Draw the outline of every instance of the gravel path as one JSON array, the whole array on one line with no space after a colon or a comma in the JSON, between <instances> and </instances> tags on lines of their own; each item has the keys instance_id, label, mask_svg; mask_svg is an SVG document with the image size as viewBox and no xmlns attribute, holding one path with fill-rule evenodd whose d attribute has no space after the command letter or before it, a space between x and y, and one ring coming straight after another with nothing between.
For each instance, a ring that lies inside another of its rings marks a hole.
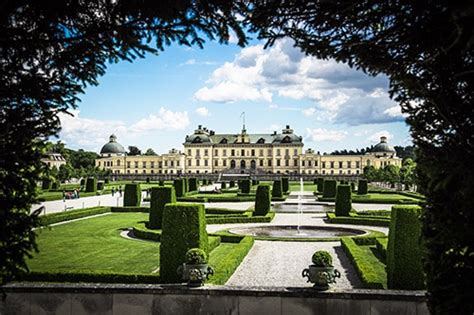
<instances>
[{"instance_id":1,"label":"gravel path","mask_svg":"<svg viewBox=\"0 0 474 315\"><path fill-rule=\"evenodd\" d=\"M244 260L226 284L230 286L265 286L294 287L309 287L313 285L306 282L306 278L302 278L302 272L311 262L311 257L314 251L319 250L325 250L332 254L333 260L333 264L341 273L341 278L337 279L337 283L331 287L336 290L362 287L355 271L342 249L339 242L292 242L270 241L255 241L254 245Z\"/></svg>"}]
</instances>

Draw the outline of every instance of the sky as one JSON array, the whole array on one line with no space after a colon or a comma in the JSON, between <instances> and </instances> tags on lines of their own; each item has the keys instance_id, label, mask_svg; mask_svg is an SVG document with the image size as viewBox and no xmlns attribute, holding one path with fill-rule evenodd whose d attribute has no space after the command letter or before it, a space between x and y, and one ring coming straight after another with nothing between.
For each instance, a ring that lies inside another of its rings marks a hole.
<instances>
[{"instance_id":1,"label":"sky","mask_svg":"<svg viewBox=\"0 0 474 315\"><path fill-rule=\"evenodd\" d=\"M99 78L99 85L87 87L77 109L71 111L72 115L60 114L62 128L59 138L67 147L99 152L111 134L116 134L118 142L126 148L132 145L144 150L151 148L158 153L164 153L173 148L182 150L185 136L201 125L218 133L239 133L242 128L242 113L244 111L247 133L272 133L290 125L296 134L302 136L305 149L311 148L322 153L337 150L363 148L377 143L381 136L387 136L391 145L411 145L409 131L399 107L388 95L388 79L384 76L370 77L363 73L333 60L320 60L304 54L287 39L278 41L273 47L264 49L262 42L253 40L244 48L239 47L232 37L228 46L208 41L203 49L172 45L158 55L149 55L132 63L124 62L109 65L106 74Z\"/></svg>"}]
</instances>

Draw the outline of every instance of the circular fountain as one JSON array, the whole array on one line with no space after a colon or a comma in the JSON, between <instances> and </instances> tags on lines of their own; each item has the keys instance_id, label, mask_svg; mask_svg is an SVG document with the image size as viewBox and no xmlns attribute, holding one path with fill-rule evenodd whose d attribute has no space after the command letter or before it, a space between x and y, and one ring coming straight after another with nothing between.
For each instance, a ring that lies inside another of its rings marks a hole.
<instances>
[{"instance_id":1,"label":"circular fountain","mask_svg":"<svg viewBox=\"0 0 474 315\"><path fill-rule=\"evenodd\" d=\"M360 229L336 227L318 226L310 226L302 225L304 226L288 225L274 225L272 226L241 227L229 229L228 232L234 234L268 238L334 238L338 238L344 236L360 236L368 233L368 232Z\"/></svg>"}]
</instances>

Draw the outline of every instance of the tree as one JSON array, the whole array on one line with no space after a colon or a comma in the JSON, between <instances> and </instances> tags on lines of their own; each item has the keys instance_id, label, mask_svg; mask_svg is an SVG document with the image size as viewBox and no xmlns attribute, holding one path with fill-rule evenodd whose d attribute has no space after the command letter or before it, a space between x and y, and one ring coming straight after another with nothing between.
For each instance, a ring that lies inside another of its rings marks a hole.
<instances>
[{"instance_id":1,"label":"tree","mask_svg":"<svg viewBox=\"0 0 474 315\"><path fill-rule=\"evenodd\" d=\"M148 148L145 153L144 155L150 156L154 156L157 155L153 149L152 148Z\"/></svg>"},{"instance_id":2,"label":"tree","mask_svg":"<svg viewBox=\"0 0 474 315\"><path fill-rule=\"evenodd\" d=\"M383 180L390 183L392 186L396 183L399 183L400 181L400 169L398 166L392 165L388 165L383 168L383 173L382 171Z\"/></svg>"},{"instance_id":3,"label":"tree","mask_svg":"<svg viewBox=\"0 0 474 315\"><path fill-rule=\"evenodd\" d=\"M400 170L400 178L401 182L405 185L405 189L409 189L410 187L416 183L416 163L410 158L406 158L408 159L403 160L401 169Z\"/></svg>"},{"instance_id":4,"label":"tree","mask_svg":"<svg viewBox=\"0 0 474 315\"><path fill-rule=\"evenodd\" d=\"M474 150L474 113L473 98L474 68L473 31L474 9L471 1L424 0L416 1L395 0L355 1L270 1L254 2L246 22L270 45L280 38L289 37L307 54L323 58L331 58L362 70L370 75L386 74L390 81L390 94L400 105L407 118L414 144L417 148L417 164L419 179L427 199L423 214L423 234L427 250L425 269L427 274L428 304L432 313L468 314L474 312L474 285L474 249L472 245L474 220L474 213L471 208L474 201L474 170L471 166Z\"/></svg>"},{"instance_id":5,"label":"tree","mask_svg":"<svg viewBox=\"0 0 474 315\"><path fill-rule=\"evenodd\" d=\"M128 149L129 152L127 154L131 156L141 155L141 150L137 148L139 147L133 146L129 146Z\"/></svg>"},{"instance_id":6,"label":"tree","mask_svg":"<svg viewBox=\"0 0 474 315\"><path fill-rule=\"evenodd\" d=\"M57 134L60 128L59 113L68 113L68 109L75 108L81 94L87 85L98 85L97 78L104 74L108 63L125 60L131 62L148 54L157 54L173 42L183 45L202 47L206 37L224 43L229 40L229 28L234 31L241 46L247 42L237 17L242 17L240 7L229 1L166 1L74 1L56 2L8 1L2 3L0 18L0 161L0 202L2 209L0 216L0 284L13 280L18 274L27 270L25 259L36 248L35 243L36 232L32 230L37 221L35 216L29 216L30 206L37 201L36 184L45 169L40 160L46 150L45 139Z\"/></svg>"},{"instance_id":7,"label":"tree","mask_svg":"<svg viewBox=\"0 0 474 315\"><path fill-rule=\"evenodd\" d=\"M63 182L72 178L74 173L74 169L72 167L69 163L65 163L67 164L63 164L59 167L58 178L59 180Z\"/></svg>"}]
</instances>

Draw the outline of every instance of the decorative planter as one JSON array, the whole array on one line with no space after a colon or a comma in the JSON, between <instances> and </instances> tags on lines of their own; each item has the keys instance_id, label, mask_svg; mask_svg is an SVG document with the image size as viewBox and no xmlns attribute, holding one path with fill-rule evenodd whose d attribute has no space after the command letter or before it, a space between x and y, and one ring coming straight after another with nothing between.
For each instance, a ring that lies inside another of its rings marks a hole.
<instances>
[{"instance_id":1,"label":"decorative planter","mask_svg":"<svg viewBox=\"0 0 474 315\"><path fill-rule=\"evenodd\" d=\"M310 265L309 268L304 269L302 273L302 277L307 277L307 282L314 283L314 288L318 290L325 290L329 289L329 285L336 282L336 278L340 278L341 276L340 272L332 267L321 267L314 265Z\"/></svg>"},{"instance_id":2,"label":"decorative planter","mask_svg":"<svg viewBox=\"0 0 474 315\"><path fill-rule=\"evenodd\" d=\"M208 264L188 264L184 263L182 266L178 267L177 271L178 275L182 278L183 282L188 282L188 286L194 287L198 287L203 285L203 284L210 276L214 274L214 271L212 267L208 266Z\"/></svg>"}]
</instances>

